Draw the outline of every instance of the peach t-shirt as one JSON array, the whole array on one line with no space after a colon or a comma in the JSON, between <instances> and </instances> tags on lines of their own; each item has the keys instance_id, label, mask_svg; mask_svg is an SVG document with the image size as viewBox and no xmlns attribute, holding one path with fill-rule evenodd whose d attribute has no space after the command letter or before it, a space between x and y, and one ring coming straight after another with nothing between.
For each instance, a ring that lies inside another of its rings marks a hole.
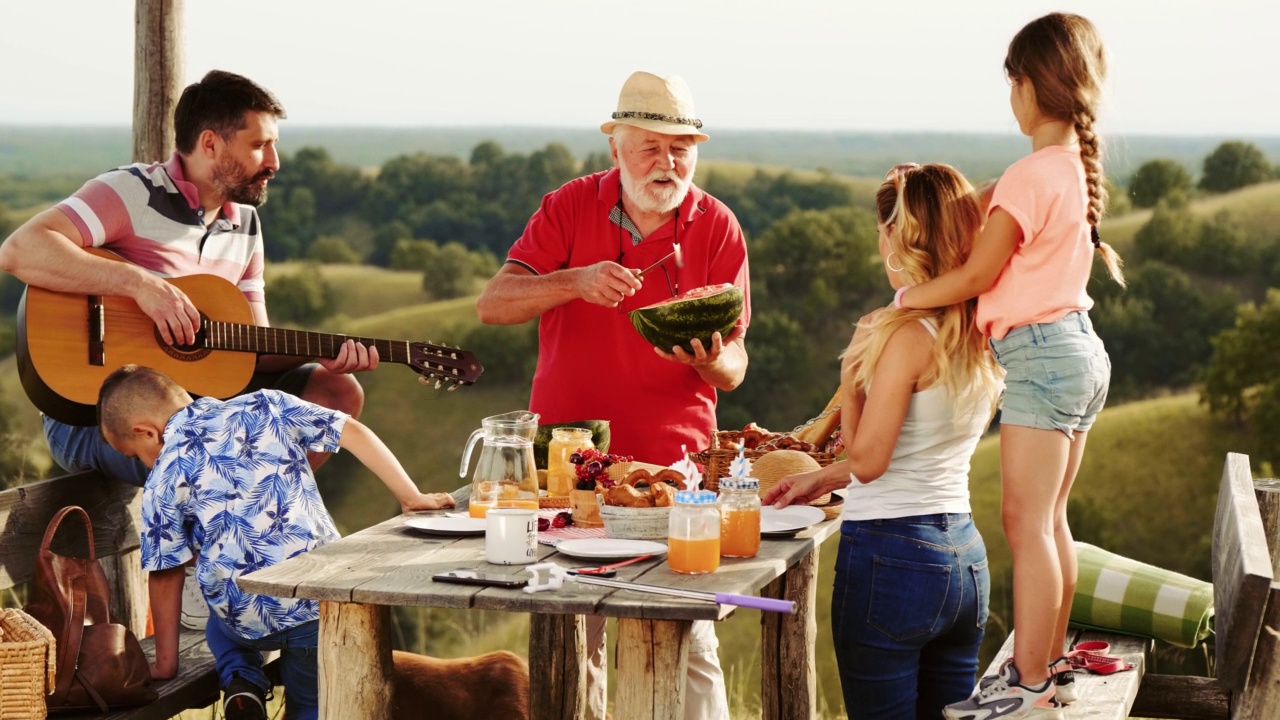
<instances>
[{"instance_id":1,"label":"peach t-shirt","mask_svg":"<svg viewBox=\"0 0 1280 720\"><path fill-rule=\"evenodd\" d=\"M1001 339L1013 328L1024 325L1053 322L1076 310L1088 310L1093 304L1086 291L1094 253L1087 216L1088 194L1083 166L1077 147L1055 145L1040 149L1010 166L997 183L988 214L999 208L1010 214L1022 229L1023 238L991 288L979 296L976 319L980 329L993 339Z\"/></svg>"}]
</instances>

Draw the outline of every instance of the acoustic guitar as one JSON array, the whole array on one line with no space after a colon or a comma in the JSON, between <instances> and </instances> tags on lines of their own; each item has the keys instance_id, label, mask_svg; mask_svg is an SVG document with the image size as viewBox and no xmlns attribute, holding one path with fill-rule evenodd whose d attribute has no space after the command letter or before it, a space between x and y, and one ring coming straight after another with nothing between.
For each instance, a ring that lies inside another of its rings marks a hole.
<instances>
[{"instance_id":1,"label":"acoustic guitar","mask_svg":"<svg viewBox=\"0 0 1280 720\"><path fill-rule=\"evenodd\" d=\"M419 373L423 382L450 389L475 383L484 369L471 352L432 343L384 340L259 326L254 324L250 305L238 288L223 278L210 275L194 275L167 280L187 294L201 314L201 324L194 342L186 347L165 344L152 321L131 298L57 292L29 285L19 306L16 335L18 367L23 388L34 405L47 415L66 424L96 425L96 403L101 382L118 367L133 363L163 371L194 395L227 398L239 393L249 384L259 353L334 359L347 339L377 348L381 362L405 363ZM120 259L97 250L99 256Z\"/></svg>"}]
</instances>

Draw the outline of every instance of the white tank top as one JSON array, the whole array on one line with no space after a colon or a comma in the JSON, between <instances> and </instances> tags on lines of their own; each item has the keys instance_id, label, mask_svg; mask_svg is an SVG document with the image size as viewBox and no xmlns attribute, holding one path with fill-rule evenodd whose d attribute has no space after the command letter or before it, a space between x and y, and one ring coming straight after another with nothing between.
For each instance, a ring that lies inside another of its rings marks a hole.
<instances>
[{"instance_id":1,"label":"white tank top","mask_svg":"<svg viewBox=\"0 0 1280 720\"><path fill-rule=\"evenodd\" d=\"M881 477L870 483L861 483L851 474L841 519L859 521L947 513L970 513L969 482L970 459L982 434L992 418L992 400L982 393L973 393L966 399L966 407L959 407L941 382L913 394L888 468ZM930 319L922 319L921 323L936 337L936 327Z\"/></svg>"}]
</instances>

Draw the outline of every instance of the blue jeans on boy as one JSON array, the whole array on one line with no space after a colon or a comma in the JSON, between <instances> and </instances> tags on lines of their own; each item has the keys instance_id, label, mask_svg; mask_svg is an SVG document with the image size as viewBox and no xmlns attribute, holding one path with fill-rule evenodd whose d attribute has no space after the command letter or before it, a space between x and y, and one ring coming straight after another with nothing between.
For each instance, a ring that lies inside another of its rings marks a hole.
<instances>
[{"instance_id":1,"label":"blue jeans on boy","mask_svg":"<svg viewBox=\"0 0 1280 720\"><path fill-rule=\"evenodd\" d=\"M990 585L985 545L969 514L936 514L900 518L844 522L837 558L831 611L834 645L849 719L939 719L945 705L967 699L974 686L978 665L978 654L988 616Z\"/></svg>"},{"instance_id":2,"label":"blue jeans on boy","mask_svg":"<svg viewBox=\"0 0 1280 720\"><path fill-rule=\"evenodd\" d=\"M263 671L263 651L280 650L280 672L286 695L286 720L315 720L318 716L318 680L317 657L318 619L256 640L245 639L235 634L215 613L211 613L206 628L206 641L214 657L221 687L226 688L235 674L250 682L266 693L271 689L271 684Z\"/></svg>"}]
</instances>

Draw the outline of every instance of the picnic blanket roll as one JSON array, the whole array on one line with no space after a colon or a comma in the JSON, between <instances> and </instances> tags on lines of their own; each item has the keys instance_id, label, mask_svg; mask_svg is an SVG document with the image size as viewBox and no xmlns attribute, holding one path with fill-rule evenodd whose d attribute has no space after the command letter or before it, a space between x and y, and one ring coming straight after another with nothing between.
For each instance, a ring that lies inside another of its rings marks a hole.
<instances>
[{"instance_id":1,"label":"picnic blanket roll","mask_svg":"<svg viewBox=\"0 0 1280 720\"><path fill-rule=\"evenodd\" d=\"M1071 621L1075 625L1159 639L1181 647L1195 647L1212 633L1213 589L1210 583L1127 558L1086 543L1076 542L1079 568L1079 579L1072 606Z\"/></svg>"}]
</instances>

